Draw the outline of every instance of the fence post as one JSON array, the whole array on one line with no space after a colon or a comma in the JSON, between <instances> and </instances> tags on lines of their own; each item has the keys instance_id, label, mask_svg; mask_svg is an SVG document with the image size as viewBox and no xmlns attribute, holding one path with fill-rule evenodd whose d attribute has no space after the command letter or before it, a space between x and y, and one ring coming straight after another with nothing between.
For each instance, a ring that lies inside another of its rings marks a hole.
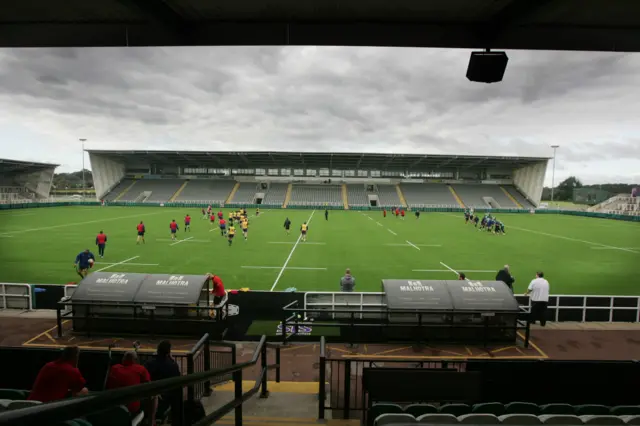
<instances>
[{"instance_id":1,"label":"fence post","mask_svg":"<svg viewBox=\"0 0 640 426\"><path fill-rule=\"evenodd\" d=\"M325 344L325 338L326 337L322 336L320 346L319 374L318 413L318 420L324 420L325 414L326 384L326 367Z\"/></svg>"},{"instance_id":2,"label":"fence post","mask_svg":"<svg viewBox=\"0 0 640 426\"><path fill-rule=\"evenodd\" d=\"M57 334L58 338L62 338L63 333L62 326L61 309L60 305L58 305L56 313L57 317L56 319L57 321Z\"/></svg>"},{"instance_id":3,"label":"fence post","mask_svg":"<svg viewBox=\"0 0 640 426\"><path fill-rule=\"evenodd\" d=\"M193 374L194 372L194 354L190 352L187 356L187 374ZM190 404L195 400L195 398L194 385L192 384L187 387L187 399Z\"/></svg>"},{"instance_id":4,"label":"fence post","mask_svg":"<svg viewBox=\"0 0 640 426\"><path fill-rule=\"evenodd\" d=\"M349 419L350 413L350 401L351 379L351 361L346 359L345 366L344 389L343 419Z\"/></svg>"},{"instance_id":5,"label":"fence post","mask_svg":"<svg viewBox=\"0 0 640 426\"><path fill-rule=\"evenodd\" d=\"M276 353L276 383L280 383L281 365L280 367L281 361L281 347L282 346L278 345L275 347Z\"/></svg>"},{"instance_id":6,"label":"fence post","mask_svg":"<svg viewBox=\"0 0 640 426\"><path fill-rule=\"evenodd\" d=\"M268 394L269 396L267 381L268 383L268 371L267 366L268 368L267 351L267 342L265 341L261 349L261 370L264 374L262 378L262 386L261 391L260 398L268 398Z\"/></svg>"},{"instance_id":7,"label":"fence post","mask_svg":"<svg viewBox=\"0 0 640 426\"><path fill-rule=\"evenodd\" d=\"M204 357L204 371L211 371L211 359L210 340L205 340L203 353ZM205 382L205 387L204 396L209 396L212 394L211 385L211 381L210 379Z\"/></svg>"},{"instance_id":8,"label":"fence post","mask_svg":"<svg viewBox=\"0 0 640 426\"><path fill-rule=\"evenodd\" d=\"M233 373L234 387L234 399L237 401L241 401L243 392L242 387L242 370L239 370ZM243 412L242 410L243 404L239 404L235 409L235 426L243 426Z\"/></svg>"}]
</instances>

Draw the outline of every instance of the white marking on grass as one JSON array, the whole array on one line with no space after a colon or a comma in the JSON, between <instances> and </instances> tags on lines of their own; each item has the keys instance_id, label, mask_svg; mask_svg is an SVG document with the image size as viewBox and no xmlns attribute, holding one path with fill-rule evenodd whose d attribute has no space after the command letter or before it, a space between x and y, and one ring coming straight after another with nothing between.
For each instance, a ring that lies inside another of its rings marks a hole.
<instances>
[{"instance_id":1,"label":"white marking on grass","mask_svg":"<svg viewBox=\"0 0 640 426\"><path fill-rule=\"evenodd\" d=\"M439 263L450 271L456 274L457 275L459 275L459 273L455 270L442 262Z\"/></svg>"},{"instance_id":2,"label":"white marking on grass","mask_svg":"<svg viewBox=\"0 0 640 426\"><path fill-rule=\"evenodd\" d=\"M268 244L288 244L286 245L296 244L296 242L292 241L288 241L290 242L268 242ZM304 245L326 245L326 243L324 242L304 242Z\"/></svg>"},{"instance_id":3,"label":"white marking on grass","mask_svg":"<svg viewBox=\"0 0 640 426\"><path fill-rule=\"evenodd\" d=\"M379 226L383 226L380 222L376 222L377 225Z\"/></svg>"},{"instance_id":4,"label":"white marking on grass","mask_svg":"<svg viewBox=\"0 0 640 426\"><path fill-rule=\"evenodd\" d=\"M99 223L130 218L138 218L153 215L166 214L166 210L161 212L149 213L124 216L94 220L82 222L74 222L65 224L48 226L44 227L36 228L24 229L16 231L12 231L1 233L0 232L0 236L19 233L41 231L47 231L52 229L75 226L83 225L88 224Z\"/></svg>"},{"instance_id":5,"label":"white marking on grass","mask_svg":"<svg viewBox=\"0 0 640 426\"><path fill-rule=\"evenodd\" d=\"M113 267L119 265L125 264L130 261L140 257L141 256L135 256L133 257L132 257L123 261L111 264L103 268L99 269L93 272L100 272Z\"/></svg>"},{"instance_id":6,"label":"white marking on grass","mask_svg":"<svg viewBox=\"0 0 640 426\"><path fill-rule=\"evenodd\" d=\"M591 247L591 249L598 250L616 250L620 248L611 247L597 246L595 247ZM633 250L638 249L634 247L628 248L630 247L625 247L627 248L621 248L619 249L628 250Z\"/></svg>"},{"instance_id":7,"label":"white marking on grass","mask_svg":"<svg viewBox=\"0 0 640 426\"><path fill-rule=\"evenodd\" d=\"M171 246L182 243L183 242L188 241L193 239L195 237L191 237L181 240L179 240L169 245Z\"/></svg>"},{"instance_id":8,"label":"white marking on grass","mask_svg":"<svg viewBox=\"0 0 640 426\"><path fill-rule=\"evenodd\" d=\"M207 243L212 242L212 240L208 240L192 239L195 237L190 237L185 240L188 240L195 243ZM160 241L167 242L174 241L176 240L168 239L156 239L156 241ZM184 240L179 240L182 241L186 241Z\"/></svg>"},{"instance_id":9,"label":"white marking on grass","mask_svg":"<svg viewBox=\"0 0 640 426\"><path fill-rule=\"evenodd\" d=\"M415 244L415 246L422 247L442 247L442 245L438 244ZM387 243L386 246L396 246L409 247L409 245L408 244L400 243Z\"/></svg>"},{"instance_id":10,"label":"white marking on grass","mask_svg":"<svg viewBox=\"0 0 640 426\"><path fill-rule=\"evenodd\" d=\"M414 269L411 271L416 272L450 272L453 270L451 269ZM491 270L465 270L465 272L476 273L492 273L496 271Z\"/></svg>"},{"instance_id":11,"label":"white marking on grass","mask_svg":"<svg viewBox=\"0 0 640 426\"><path fill-rule=\"evenodd\" d=\"M281 267L279 266L241 266L241 268L250 269L281 269ZM313 267L288 267L285 269L294 270L327 270L327 268Z\"/></svg>"},{"instance_id":12,"label":"white marking on grass","mask_svg":"<svg viewBox=\"0 0 640 426\"><path fill-rule=\"evenodd\" d=\"M270 290L271 291L273 291L277 285L287 266L294 252L301 240L302 236L302 233L298 238L292 249L289 254L286 260L274 282ZM310 223L315 213L315 210L314 209L306 222L308 226L309 222Z\"/></svg>"},{"instance_id":13,"label":"white marking on grass","mask_svg":"<svg viewBox=\"0 0 640 426\"><path fill-rule=\"evenodd\" d=\"M419 247L407 240L406 242L411 246L420 251L421 249Z\"/></svg>"},{"instance_id":14,"label":"white marking on grass","mask_svg":"<svg viewBox=\"0 0 640 426\"><path fill-rule=\"evenodd\" d=\"M128 261L127 266L159 266L159 264L155 263L156 264L146 263L135 263L131 262L130 264ZM120 263L106 262L94 262L98 265L115 265Z\"/></svg>"},{"instance_id":15,"label":"white marking on grass","mask_svg":"<svg viewBox=\"0 0 640 426\"><path fill-rule=\"evenodd\" d=\"M392 234L396 236L398 235L393 231L392 230L387 228L388 231Z\"/></svg>"}]
</instances>

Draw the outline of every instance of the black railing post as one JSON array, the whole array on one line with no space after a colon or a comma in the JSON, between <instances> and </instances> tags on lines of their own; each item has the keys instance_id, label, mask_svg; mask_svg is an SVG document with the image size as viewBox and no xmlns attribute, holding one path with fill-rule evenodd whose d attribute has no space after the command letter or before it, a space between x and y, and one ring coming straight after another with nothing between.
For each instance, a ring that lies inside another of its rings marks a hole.
<instances>
[{"instance_id":1,"label":"black railing post","mask_svg":"<svg viewBox=\"0 0 640 426\"><path fill-rule=\"evenodd\" d=\"M204 344L203 354L204 356L204 371L211 371L211 356L210 343L208 338ZM205 388L204 392L204 396L209 396L212 394L211 385L211 380L209 379L204 383Z\"/></svg>"},{"instance_id":2,"label":"black railing post","mask_svg":"<svg viewBox=\"0 0 640 426\"><path fill-rule=\"evenodd\" d=\"M194 373L194 355L193 353L189 353L188 355L187 353L187 374L189 375ZM192 384L187 387L187 399L190 404L195 400L194 385Z\"/></svg>"},{"instance_id":3,"label":"black railing post","mask_svg":"<svg viewBox=\"0 0 640 426\"><path fill-rule=\"evenodd\" d=\"M281 349L280 345L275 346L276 356L276 383L280 383L281 375L281 365L280 367L281 361Z\"/></svg>"},{"instance_id":4,"label":"black railing post","mask_svg":"<svg viewBox=\"0 0 640 426\"><path fill-rule=\"evenodd\" d=\"M57 319L57 334L58 338L62 338L63 333L62 328L62 324L61 309L60 305L58 305L57 312L57 316L56 321ZM62 305L65 306L66 308L66 305Z\"/></svg>"},{"instance_id":5,"label":"black railing post","mask_svg":"<svg viewBox=\"0 0 640 426\"><path fill-rule=\"evenodd\" d=\"M241 400L243 392L242 387L242 370L239 370L233 373L234 387L234 400ZM242 408L243 404L239 404L235 409L235 426L243 426L243 413Z\"/></svg>"},{"instance_id":6,"label":"black railing post","mask_svg":"<svg viewBox=\"0 0 640 426\"><path fill-rule=\"evenodd\" d=\"M268 398L268 394L269 396L267 381L268 383L268 372L267 345L266 341L262 344L261 353L261 370L263 373L261 391L260 398Z\"/></svg>"},{"instance_id":7,"label":"black railing post","mask_svg":"<svg viewBox=\"0 0 640 426\"><path fill-rule=\"evenodd\" d=\"M319 374L318 413L318 420L324 420L325 414L326 385L326 367L325 344L325 337L323 336L321 337L320 348L319 370Z\"/></svg>"},{"instance_id":8,"label":"black railing post","mask_svg":"<svg viewBox=\"0 0 640 426\"><path fill-rule=\"evenodd\" d=\"M349 419L350 413L350 402L351 380L351 361L346 359L345 366L344 389L343 419Z\"/></svg>"},{"instance_id":9,"label":"black railing post","mask_svg":"<svg viewBox=\"0 0 640 426\"><path fill-rule=\"evenodd\" d=\"M525 333L524 347L527 348L529 347L530 333L530 320L527 316L526 322Z\"/></svg>"},{"instance_id":10,"label":"black railing post","mask_svg":"<svg viewBox=\"0 0 640 426\"><path fill-rule=\"evenodd\" d=\"M285 309L282 322L282 339L283 345L286 345L287 341L287 312Z\"/></svg>"}]
</instances>

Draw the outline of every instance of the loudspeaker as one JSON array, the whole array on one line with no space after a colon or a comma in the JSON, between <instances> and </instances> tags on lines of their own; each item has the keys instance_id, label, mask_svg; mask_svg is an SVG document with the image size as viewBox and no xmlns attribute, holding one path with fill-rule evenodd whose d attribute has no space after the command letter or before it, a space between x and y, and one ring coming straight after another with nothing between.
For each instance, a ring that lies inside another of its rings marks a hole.
<instances>
[{"instance_id":1,"label":"loudspeaker","mask_svg":"<svg viewBox=\"0 0 640 426\"><path fill-rule=\"evenodd\" d=\"M470 58L466 75L469 80L474 82L493 83L502 81L506 68L508 62L508 58L505 52L494 52L486 51L484 52L472 52Z\"/></svg>"}]
</instances>

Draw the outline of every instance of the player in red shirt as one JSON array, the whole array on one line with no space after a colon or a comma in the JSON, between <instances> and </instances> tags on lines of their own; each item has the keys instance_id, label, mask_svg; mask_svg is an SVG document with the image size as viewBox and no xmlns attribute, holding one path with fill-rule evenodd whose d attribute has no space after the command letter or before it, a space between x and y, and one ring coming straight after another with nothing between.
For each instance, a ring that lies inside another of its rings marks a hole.
<instances>
[{"instance_id":1,"label":"player in red shirt","mask_svg":"<svg viewBox=\"0 0 640 426\"><path fill-rule=\"evenodd\" d=\"M185 225L185 232L188 231L190 232L190 228L191 218L189 214L187 214L184 219Z\"/></svg>"},{"instance_id":2,"label":"player in red shirt","mask_svg":"<svg viewBox=\"0 0 640 426\"><path fill-rule=\"evenodd\" d=\"M405 211L403 208L400 212L402 220L403 218L404 220L405 215Z\"/></svg>"},{"instance_id":3,"label":"player in red shirt","mask_svg":"<svg viewBox=\"0 0 640 426\"><path fill-rule=\"evenodd\" d=\"M111 367L107 381L107 389L114 389L146 383L151 381L150 375L145 367L137 363L137 353L130 351L124 354L121 364L116 364ZM135 414L140 411L140 402L137 401L129 403L127 407L130 413Z\"/></svg>"},{"instance_id":4,"label":"player in red shirt","mask_svg":"<svg viewBox=\"0 0 640 426\"><path fill-rule=\"evenodd\" d=\"M136 227L138 235L137 238L137 244L139 244L141 240L144 245L145 242L144 235L146 231L145 225L144 225L142 221Z\"/></svg>"},{"instance_id":5,"label":"player in red shirt","mask_svg":"<svg viewBox=\"0 0 640 426\"><path fill-rule=\"evenodd\" d=\"M220 218L219 223L219 225L221 236L224 236L226 233L226 221L224 218Z\"/></svg>"},{"instance_id":6,"label":"player in red shirt","mask_svg":"<svg viewBox=\"0 0 640 426\"><path fill-rule=\"evenodd\" d=\"M386 218L387 214L387 213L386 209L383 209L383 217Z\"/></svg>"},{"instance_id":7,"label":"player in red shirt","mask_svg":"<svg viewBox=\"0 0 640 426\"><path fill-rule=\"evenodd\" d=\"M79 348L76 346L64 348L59 359L44 365L39 372L31 391L28 400L40 401L45 403L60 400L66 398L69 393L73 396L85 395L89 392L85 386L85 380L77 367L79 352Z\"/></svg>"},{"instance_id":8,"label":"player in red shirt","mask_svg":"<svg viewBox=\"0 0 640 426\"><path fill-rule=\"evenodd\" d=\"M224 216L222 211L221 210L217 213L219 221L221 219L223 219L223 215Z\"/></svg>"},{"instance_id":9,"label":"player in red shirt","mask_svg":"<svg viewBox=\"0 0 640 426\"><path fill-rule=\"evenodd\" d=\"M210 222L211 226L215 225L216 217L216 215L212 213L210 216Z\"/></svg>"},{"instance_id":10,"label":"player in red shirt","mask_svg":"<svg viewBox=\"0 0 640 426\"><path fill-rule=\"evenodd\" d=\"M178 225L174 219L170 224L171 239L174 241L176 240L176 234L179 229Z\"/></svg>"},{"instance_id":11,"label":"player in red shirt","mask_svg":"<svg viewBox=\"0 0 640 426\"><path fill-rule=\"evenodd\" d=\"M397 207L395 210L395 214L396 218L399 217L399 210Z\"/></svg>"},{"instance_id":12,"label":"player in red shirt","mask_svg":"<svg viewBox=\"0 0 640 426\"><path fill-rule=\"evenodd\" d=\"M96 238L96 244L98 247L99 256L103 259L106 244L107 240L107 236L102 232L104 231L100 231Z\"/></svg>"}]
</instances>

